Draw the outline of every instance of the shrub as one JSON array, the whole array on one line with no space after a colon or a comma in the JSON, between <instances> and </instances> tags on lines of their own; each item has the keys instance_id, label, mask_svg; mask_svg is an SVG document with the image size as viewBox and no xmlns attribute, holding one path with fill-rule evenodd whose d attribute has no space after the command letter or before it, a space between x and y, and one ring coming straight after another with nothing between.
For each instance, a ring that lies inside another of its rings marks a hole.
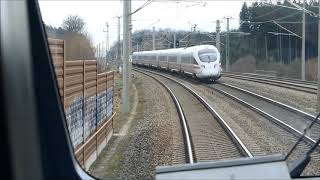
<instances>
[{"instance_id":1,"label":"shrub","mask_svg":"<svg viewBox=\"0 0 320 180\"><path fill-rule=\"evenodd\" d=\"M231 65L231 69L229 69L233 72L237 72L250 73L254 73L256 70L256 61L255 57L251 55L247 55L247 56L242 57L237 60L236 61L236 62Z\"/></svg>"}]
</instances>

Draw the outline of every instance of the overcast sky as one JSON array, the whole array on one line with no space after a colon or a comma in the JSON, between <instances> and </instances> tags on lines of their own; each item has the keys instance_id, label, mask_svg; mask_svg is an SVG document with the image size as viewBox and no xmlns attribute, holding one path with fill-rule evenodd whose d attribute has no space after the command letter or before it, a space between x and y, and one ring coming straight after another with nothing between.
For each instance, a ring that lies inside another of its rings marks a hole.
<instances>
[{"instance_id":1,"label":"overcast sky","mask_svg":"<svg viewBox=\"0 0 320 180\"><path fill-rule=\"evenodd\" d=\"M239 12L244 1L236 0L229 1L207 0L185 0L187 1L206 2L205 7L203 3L185 2L168 2L168 0L152 0L157 2L153 2L148 6L133 15L133 31L147 28L152 29L152 23L158 22L154 25L156 29L163 28L170 28L178 30L191 30L191 24L197 24L198 30L211 32L215 30L215 22L218 18L224 22L221 25L224 30L226 27L226 21L223 17L232 17L236 19L230 20L230 28L237 28L239 24ZM105 43L106 34L102 31L106 29L106 22L108 22L110 26L110 46L115 42L117 35L117 20L113 17L122 15L122 3L118 0L103 0L97 1L81 0L83 1L40 0L40 7L43 19L46 24L56 27L61 26L64 18L68 15L78 15L83 18L86 23L86 29L89 33L92 39L94 44L101 43L101 42ZM145 0L132 0L132 10L135 10L147 1ZM121 20L121 30L122 28L122 18Z\"/></svg>"}]
</instances>

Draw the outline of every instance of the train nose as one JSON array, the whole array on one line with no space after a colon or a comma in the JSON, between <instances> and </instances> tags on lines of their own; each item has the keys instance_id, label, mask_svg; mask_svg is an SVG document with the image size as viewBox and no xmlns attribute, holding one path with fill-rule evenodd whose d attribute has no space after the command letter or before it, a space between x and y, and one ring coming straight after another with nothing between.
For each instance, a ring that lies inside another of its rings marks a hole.
<instances>
[{"instance_id":1,"label":"train nose","mask_svg":"<svg viewBox=\"0 0 320 180\"><path fill-rule=\"evenodd\" d=\"M210 63L209 67L210 67L211 70L216 71L218 68L219 70L220 65L219 67L219 64L215 63L216 64Z\"/></svg>"},{"instance_id":2,"label":"train nose","mask_svg":"<svg viewBox=\"0 0 320 180\"><path fill-rule=\"evenodd\" d=\"M212 64L208 65L208 66L204 71L204 73L208 75L209 76L216 76L219 72L219 67L218 69L219 65L217 64Z\"/></svg>"}]
</instances>

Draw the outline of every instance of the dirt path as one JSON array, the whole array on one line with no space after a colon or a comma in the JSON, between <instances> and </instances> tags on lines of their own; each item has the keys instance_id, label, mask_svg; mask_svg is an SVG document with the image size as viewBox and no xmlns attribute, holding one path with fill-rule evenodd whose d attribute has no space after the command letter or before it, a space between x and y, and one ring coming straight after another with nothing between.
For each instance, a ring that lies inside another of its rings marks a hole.
<instances>
[{"instance_id":1,"label":"dirt path","mask_svg":"<svg viewBox=\"0 0 320 180\"><path fill-rule=\"evenodd\" d=\"M108 144L106 145L110 147L103 150L103 151L95 163L88 172L96 177L104 178L108 175L107 166L104 165L111 161L111 159L116 153L120 143L121 143L123 139L127 134L132 122L132 121L137 113L136 113L138 105L138 93L135 85L133 82L132 86L133 94L133 101L130 113L126 114L128 116L127 120L122 126L118 133L114 133L112 138Z\"/></svg>"}]
</instances>

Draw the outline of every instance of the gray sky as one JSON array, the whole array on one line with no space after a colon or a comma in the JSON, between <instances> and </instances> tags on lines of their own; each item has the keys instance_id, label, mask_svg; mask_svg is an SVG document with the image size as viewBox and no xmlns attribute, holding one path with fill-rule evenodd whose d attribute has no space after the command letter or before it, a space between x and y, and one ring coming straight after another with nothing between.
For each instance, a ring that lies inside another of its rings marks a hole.
<instances>
[{"instance_id":1,"label":"gray sky","mask_svg":"<svg viewBox=\"0 0 320 180\"><path fill-rule=\"evenodd\" d=\"M230 28L236 28L239 24L239 12L244 1L236 0L229 1L207 0L185 0L188 1L207 2L203 7L203 3L187 2L168 2L168 0L155 0L158 2L153 2L148 6L133 15L133 31L147 28L152 30L152 23L158 22L154 25L157 29L162 28L170 28L178 30L190 30L192 24L197 24L198 30L211 32L215 30L215 22L218 18L224 22L221 25L224 30L226 26L226 21L222 18L229 16L235 18L235 19L230 20ZM69 14L73 15L77 14L85 20L86 24L86 29L89 33L92 39L94 44L101 43L101 42L105 43L106 35L103 31L106 27L106 22L108 22L110 26L110 46L116 41L117 33L117 22L115 16L122 15L122 3L118 0L111 0L89 1L84 0L80 1L40 0L40 7L43 19L46 24L57 27L61 26L63 19ZM133 11L146 2L146 0L132 0L132 9Z\"/></svg>"}]
</instances>

